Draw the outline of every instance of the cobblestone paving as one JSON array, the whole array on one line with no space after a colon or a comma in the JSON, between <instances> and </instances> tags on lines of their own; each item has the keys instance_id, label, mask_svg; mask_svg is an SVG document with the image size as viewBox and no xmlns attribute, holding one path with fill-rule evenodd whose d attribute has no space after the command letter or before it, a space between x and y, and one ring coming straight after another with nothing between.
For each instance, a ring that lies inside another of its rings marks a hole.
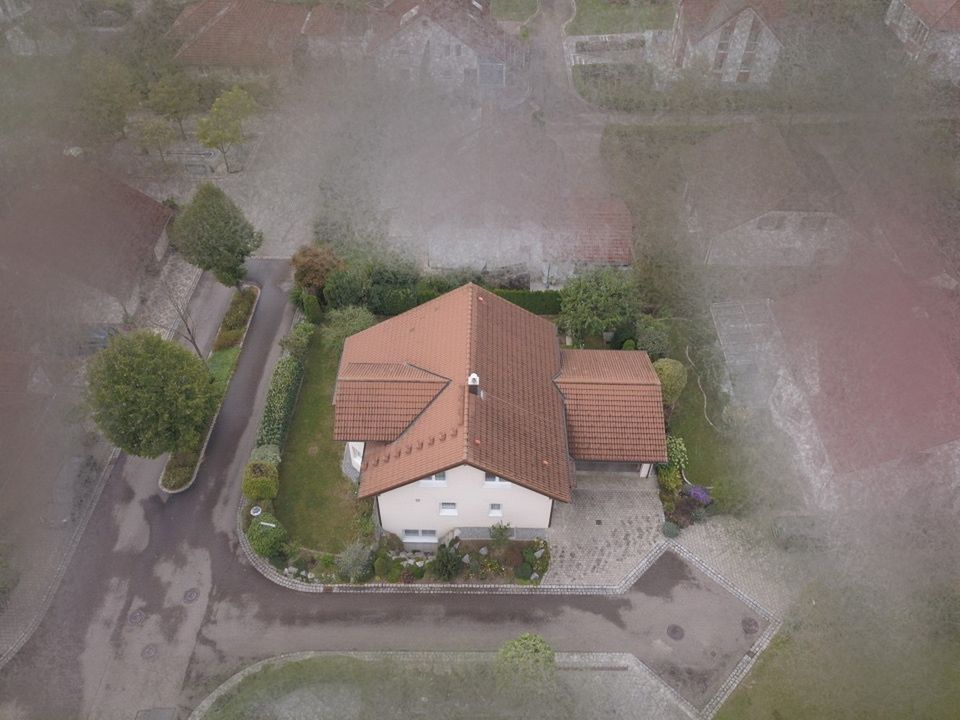
<instances>
[{"instance_id":1,"label":"cobblestone paving","mask_svg":"<svg viewBox=\"0 0 960 720\"><path fill-rule=\"evenodd\" d=\"M775 616L782 617L799 589L791 583L791 567L793 558L775 545L770 535L754 525L749 525L730 516L720 516L684 529L676 542L691 553L738 590Z\"/></svg>"},{"instance_id":2,"label":"cobblestone paving","mask_svg":"<svg viewBox=\"0 0 960 720\"><path fill-rule=\"evenodd\" d=\"M179 325L179 317L175 307L185 308L202 272L175 252L170 252L157 276L147 279L144 289L144 299L135 317L135 324L140 327L159 331L170 337Z\"/></svg>"},{"instance_id":3,"label":"cobblestone paving","mask_svg":"<svg viewBox=\"0 0 960 720\"><path fill-rule=\"evenodd\" d=\"M551 566L544 580L545 584L572 585L618 585L652 552L663 542L660 529L663 519L655 478L639 478L636 474L578 472L576 489L571 504L555 503L552 525L546 534L551 548Z\"/></svg>"}]
</instances>

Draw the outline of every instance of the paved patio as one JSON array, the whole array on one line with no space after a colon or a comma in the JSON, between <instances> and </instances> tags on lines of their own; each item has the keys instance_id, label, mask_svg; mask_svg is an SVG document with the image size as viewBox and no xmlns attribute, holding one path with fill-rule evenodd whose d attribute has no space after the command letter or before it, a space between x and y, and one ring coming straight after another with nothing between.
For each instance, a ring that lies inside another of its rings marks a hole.
<instances>
[{"instance_id":1,"label":"paved patio","mask_svg":"<svg viewBox=\"0 0 960 720\"><path fill-rule=\"evenodd\" d=\"M545 584L604 586L617 586L635 577L645 562L666 540L661 532L663 514L655 478L641 478L635 473L587 472L578 471L576 475L577 486L571 504L555 503L552 524L546 535L551 548L551 566L544 580Z\"/></svg>"}]
</instances>

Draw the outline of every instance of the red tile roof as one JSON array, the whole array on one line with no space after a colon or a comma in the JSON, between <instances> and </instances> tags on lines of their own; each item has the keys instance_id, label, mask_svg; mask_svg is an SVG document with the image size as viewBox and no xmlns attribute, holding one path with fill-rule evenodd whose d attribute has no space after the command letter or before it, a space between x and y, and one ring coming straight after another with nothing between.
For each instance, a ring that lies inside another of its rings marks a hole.
<instances>
[{"instance_id":1,"label":"red tile roof","mask_svg":"<svg viewBox=\"0 0 960 720\"><path fill-rule=\"evenodd\" d=\"M176 60L185 64L237 67L281 66L292 63L294 53L306 29L323 27L322 19L330 19L329 9L318 10L318 20L312 21L312 10L306 6L267 0L202 0L183 9L171 28L171 35L183 42L175 56Z\"/></svg>"},{"instance_id":2,"label":"red tile roof","mask_svg":"<svg viewBox=\"0 0 960 720\"><path fill-rule=\"evenodd\" d=\"M929 28L945 31L960 31L960 0L905 0L905 2L917 16L921 18Z\"/></svg>"},{"instance_id":3,"label":"red tile roof","mask_svg":"<svg viewBox=\"0 0 960 720\"><path fill-rule=\"evenodd\" d=\"M840 473L865 468L937 446L960 438L960 377L944 344L938 320L924 299L924 290L895 265L872 250L863 250L849 264L808 289L772 305L798 382L805 395L833 468Z\"/></svg>"},{"instance_id":4,"label":"red tile roof","mask_svg":"<svg viewBox=\"0 0 960 720\"><path fill-rule=\"evenodd\" d=\"M470 284L348 338L344 349L338 382L356 372L356 363L391 366L382 376L397 373L408 390L418 381L429 386L421 372L449 380L397 438L387 442L368 442L364 450L360 496L374 495L457 465L469 464L559 500L570 501L573 477L566 441L562 401L552 382L560 363L554 325L472 284ZM467 393L466 380L474 372L480 376L481 394ZM395 369L397 365L412 366L416 371ZM418 395L413 404L421 403L425 395ZM358 439L337 433L339 439Z\"/></svg>"},{"instance_id":5,"label":"red tile roof","mask_svg":"<svg viewBox=\"0 0 960 720\"><path fill-rule=\"evenodd\" d=\"M1 252L5 258L36 268L48 268L72 279L103 291L126 303L139 282L155 247L173 214L171 210L141 192L78 160L64 159L46 167L11 193L0 206L0 237L5 238Z\"/></svg>"},{"instance_id":6,"label":"red tile roof","mask_svg":"<svg viewBox=\"0 0 960 720\"><path fill-rule=\"evenodd\" d=\"M543 249L546 257L551 262L573 261L591 265L627 266L633 262L633 223L630 211L624 202L617 198L575 198L567 201L557 215L547 218L547 229L549 233L549 245Z\"/></svg>"},{"instance_id":7,"label":"red tile roof","mask_svg":"<svg viewBox=\"0 0 960 720\"><path fill-rule=\"evenodd\" d=\"M632 462L666 462L666 438L660 382L646 353L635 351L561 350L561 370L555 381L565 399L568 435L571 455L578 460Z\"/></svg>"}]
</instances>

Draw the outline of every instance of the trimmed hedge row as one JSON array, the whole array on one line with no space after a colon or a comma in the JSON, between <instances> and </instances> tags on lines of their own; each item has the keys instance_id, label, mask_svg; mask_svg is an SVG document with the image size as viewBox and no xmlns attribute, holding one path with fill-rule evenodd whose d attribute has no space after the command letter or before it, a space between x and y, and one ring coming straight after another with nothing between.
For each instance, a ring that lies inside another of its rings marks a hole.
<instances>
[{"instance_id":1,"label":"trimmed hedge row","mask_svg":"<svg viewBox=\"0 0 960 720\"><path fill-rule=\"evenodd\" d=\"M279 360L272 376L265 407L258 434L257 445L262 446L268 445L281 446L294 409L304 368L302 363L290 355L285 355Z\"/></svg>"},{"instance_id":2,"label":"trimmed hedge row","mask_svg":"<svg viewBox=\"0 0 960 720\"><path fill-rule=\"evenodd\" d=\"M492 291L497 295L535 314L542 315L559 315L561 309L560 292L553 290L536 291L496 289Z\"/></svg>"}]
</instances>

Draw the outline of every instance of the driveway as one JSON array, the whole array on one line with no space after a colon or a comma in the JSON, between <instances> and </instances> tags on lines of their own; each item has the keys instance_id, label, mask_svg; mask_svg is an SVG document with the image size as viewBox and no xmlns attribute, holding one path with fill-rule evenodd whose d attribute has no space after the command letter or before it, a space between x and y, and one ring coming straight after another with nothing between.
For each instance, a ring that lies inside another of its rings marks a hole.
<instances>
[{"instance_id":1,"label":"driveway","mask_svg":"<svg viewBox=\"0 0 960 720\"><path fill-rule=\"evenodd\" d=\"M655 478L641 478L635 473L587 472L577 471L572 503L555 503L551 527L547 535L551 550L551 565L545 579L547 584L559 584L616 587L636 579L639 570L655 551L666 543L660 529L664 519Z\"/></svg>"}]
</instances>

